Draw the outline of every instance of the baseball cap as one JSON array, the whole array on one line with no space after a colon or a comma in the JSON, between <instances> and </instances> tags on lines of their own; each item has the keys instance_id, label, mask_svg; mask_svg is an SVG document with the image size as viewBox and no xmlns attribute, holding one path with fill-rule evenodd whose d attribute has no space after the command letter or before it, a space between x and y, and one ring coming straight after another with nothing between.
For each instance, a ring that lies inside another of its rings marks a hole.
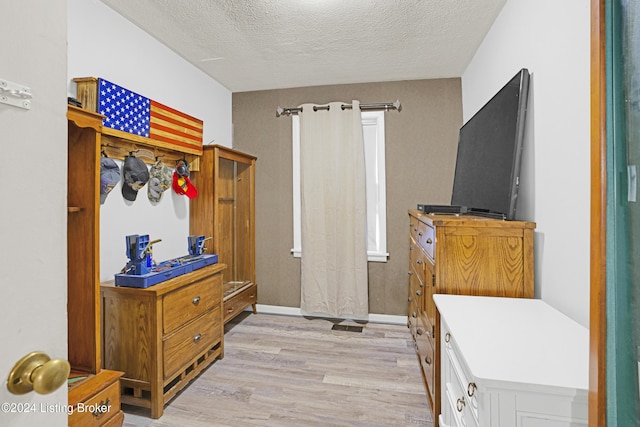
<instances>
[{"instance_id":1,"label":"baseball cap","mask_svg":"<svg viewBox=\"0 0 640 427\"><path fill-rule=\"evenodd\" d=\"M143 161L133 156L130 155L125 157L122 169L122 174L124 181L122 187L122 194L125 199L131 201L135 201L139 189L143 187L149 180L149 171Z\"/></svg>"},{"instance_id":2,"label":"baseball cap","mask_svg":"<svg viewBox=\"0 0 640 427\"><path fill-rule=\"evenodd\" d=\"M172 186L172 173L169 167L161 161L158 160L149 170L148 193L148 198L153 202L159 202L164 191Z\"/></svg>"},{"instance_id":3,"label":"baseball cap","mask_svg":"<svg viewBox=\"0 0 640 427\"><path fill-rule=\"evenodd\" d=\"M198 192L195 186L193 185L188 176L181 176L177 171L173 173L173 179L172 186L175 192L180 195L186 195L190 200L198 196Z\"/></svg>"},{"instance_id":4,"label":"baseball cap","mask_svg":"<svg viewBox=\"0 0 640 427\"><path fill-rule=\"evenodd\" d=\"M116 185L120 180L120 169L113 159L103 156L100 160L100 204L104 204L105 201L108 194Z\"/></svg>"}]
</instances>

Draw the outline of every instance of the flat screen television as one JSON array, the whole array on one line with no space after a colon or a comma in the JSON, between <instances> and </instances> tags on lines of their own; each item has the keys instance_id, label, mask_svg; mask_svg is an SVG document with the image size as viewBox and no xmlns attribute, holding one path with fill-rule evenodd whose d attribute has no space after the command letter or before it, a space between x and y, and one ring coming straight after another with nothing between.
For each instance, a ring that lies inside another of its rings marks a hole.
<instances>
[{"instance_id":1,"label":"flat screen television","mask_svg":"<svg viewBox=\"0 0 640 427\"><path fill-rule=\"evenodd\" d=\"M530 74L524 67L505 85L472 117L460 128L451 205L464 207L465 212L497 217L509 220L515 219L520 176L520 171L528 98Z\"/></svg>"}]
</instances>

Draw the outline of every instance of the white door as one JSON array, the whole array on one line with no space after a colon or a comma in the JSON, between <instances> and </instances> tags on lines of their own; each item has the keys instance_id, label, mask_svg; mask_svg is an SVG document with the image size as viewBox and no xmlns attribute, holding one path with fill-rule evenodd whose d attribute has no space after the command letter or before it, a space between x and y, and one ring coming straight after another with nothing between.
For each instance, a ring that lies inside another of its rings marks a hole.
<instances>
[{"instance_id":1,"label":"white door","mask_svg":"<svg viewBox=\"0 0 640 427\"><path fill-rule=\"evenodd\" d=\"M67 426L67 395L66 384L52 394L42 395L32 392L21 395L11 394L7 388L7 378L15 362L27 354L37 350L47 353L50 357L67 359L66 270L66 179L67 133L66 112L67 78L66 74L67 0L2 1L2 24L0 28L0 79L29 86L32 98L22 97L32 105L29 110L0 103L0 379L0 426ZM0 91L0 98L16 99L10 91Z\"/></svg>"}]
</instances>

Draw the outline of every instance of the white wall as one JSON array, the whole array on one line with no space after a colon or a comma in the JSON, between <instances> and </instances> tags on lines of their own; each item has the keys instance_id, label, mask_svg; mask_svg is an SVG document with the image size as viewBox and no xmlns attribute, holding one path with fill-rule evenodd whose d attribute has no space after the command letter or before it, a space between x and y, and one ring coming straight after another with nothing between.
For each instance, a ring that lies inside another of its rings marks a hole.
<instances>
[{"instance_id":1,"label":"white wall","mask_svg":"<svg viewBox=\"0 0 640 427\"><path fill-rule=\"evenodd\" d=\"M463 75L462 80L464 121L469 118L503 85L521 68L527 67L532 74L529 110L518 211L519 218L535 221L537 225L535 245L536 295L587 327L589 322L590 150L590 115L589 111L590 77L590 5L588 0L509 0Z\"/></svg>"},{"instance_id":2,"label":"white wall","mask_svg":"<svg viewBox=\"0 0 640 427\"><path fill-rule=\"evenodd\" d=\"M185 61L173 52L98 0L68 0L69 5L68 32L68 73L69 95L76 96L74 77L101 77L135 92L202 120L204 124L204 142L232 146L231 92ZM146 185L140 192L135 202L127 202L122 198L120 183L109 195L101 210L101 280L109 280L126 264L125 236L131 234L149 234L151 239L161 238L162 242L154 245L154 258L160 261L187 254L187 238L189 231L189 220L188 199L169 191L164 194L160 203L154 205L148 200Z\"/></svg>"},{"instance_id":3,"label":"white wall","mask_svg":"<svg viewBox=\"0 0 640 427\"><path fill-rule=\"evenodd\" d=\"M0 146L2 150L2 166L0 170L0 235L2 243L0 247L0 374L0 402L15 406L9 408L25 408L33 411L0 411L0 426L67 426L67 414L63 411L47 413L39 405L67 405L67 385L48 395L40 395L33 392L22 395L10 394L6 386L6 380L14 364L22 357L36 350L43 351L53 358L67 359L67 253L66 249L67 211L66 194L67 180L66 61L66 0L24 0L2 2L0 78L30 87L32 95L30 111L0 103Z\"/></svg>"}]
</instances>

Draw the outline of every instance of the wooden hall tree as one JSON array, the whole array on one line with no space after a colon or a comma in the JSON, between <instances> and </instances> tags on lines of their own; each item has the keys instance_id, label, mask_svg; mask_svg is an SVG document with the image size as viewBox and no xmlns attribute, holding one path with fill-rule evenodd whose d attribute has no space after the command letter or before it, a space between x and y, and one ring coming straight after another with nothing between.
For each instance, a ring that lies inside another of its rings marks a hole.
<instances>
[{"instance_id":1,"label":"wooden hall tree","mask_svg":"<svg viewBox=\"0 0 640 427\"><path fill-rule=\"evenodd\" d=\"M191 179L198 190L198 196L190 200L190 235L203 235L208 239L205 244L207 253L218 254L219 262L228 265L223 274L224 297L223 304L225 324L251 304L255 314L257 298L257 285L255 281L255 167L256 157L245 153L218 145L208 145L203 148L199 171L192 173Z\"/></svg>"},{"instance_id":2,"label":"wooden hall tree","mask_svg":"<svg viewBox=\"0 0 640 427\"><path fill-rule=\"evenodd\" d=\"M124 414L120 408L120 371L102 369L101 324L101 312L99 282L99 229L100 155L102 116L73 106L68 106L68 180L67 207L68 295L68 358L71 368L68 396L69 426L121 426L124 420ZM97 411L82 411L90 405L98 405Z\"/></svg>"}]
</instances>

